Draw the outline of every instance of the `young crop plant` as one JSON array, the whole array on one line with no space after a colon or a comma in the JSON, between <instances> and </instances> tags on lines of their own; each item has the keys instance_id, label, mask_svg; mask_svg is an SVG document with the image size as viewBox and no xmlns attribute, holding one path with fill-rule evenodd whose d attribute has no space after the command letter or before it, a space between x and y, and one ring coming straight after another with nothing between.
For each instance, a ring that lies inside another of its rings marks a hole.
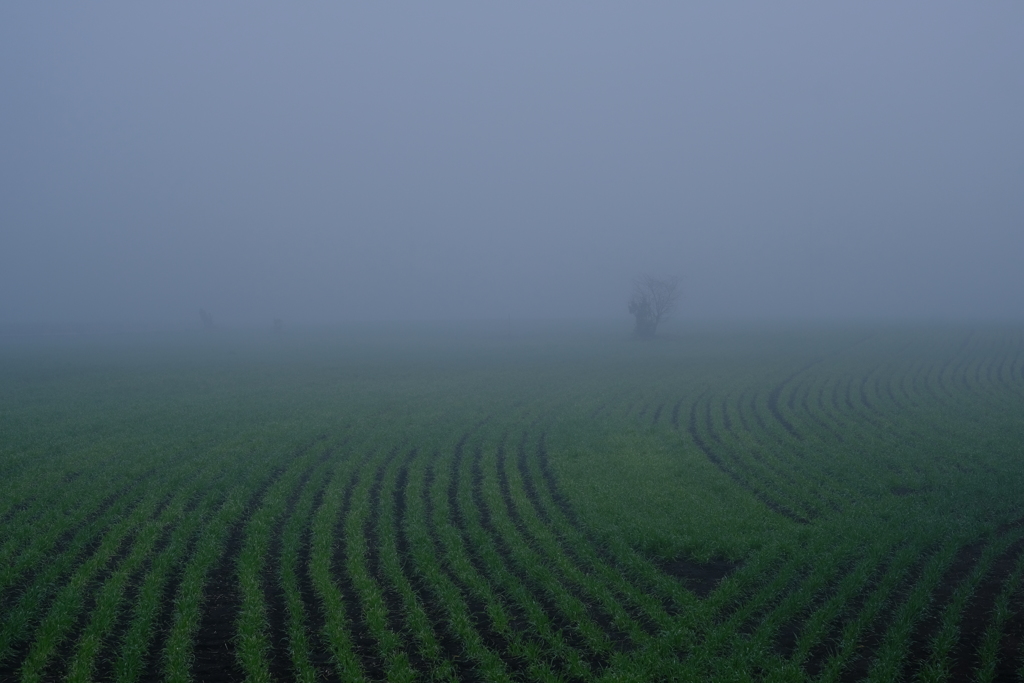
<instances>
[{"instance_id":1,"label":"young crop plant","mask_svg":"<svg viewBox=\"0 0 1024 683\"><path fill-rule=\"evenodd\" d=\"M233 526L237 524L253 498L257 495L259 484L268 481L271 466L268 461L256 461L239 483L230 493L205 528L183 573L174 601L174 613L163 654L163 666L167 680L188 683L191 679L191 666L193 661L194 637L200 626L204 590L209 572L221 558Z\"/></svg>"},{"instance_id":2,"label":"young crop plant","mask_svg":"<svg viewBox=\"0 0 1024 683\"><path fill-rule=\"evenodd\" d=\"M39 613L48 603L58 587L66 581L68 576L76 575L76 562L80 562L90 544L98 539L106 539L106 553L113 553L111 545L119 542L130 529L126 521L116 522L119 517L139 512L140 506L132 504L138 502L127 498L122 501L117 501L101 516L81 526L67 544L67 549L42 566L22 592L5 607L4 618L0 626L0 664L12 656L14 645L27 640L34 631L34 624L42 617ZM109 556L93 554L93 565ZM67 614L66 607L55 616L60 617Z\"/></svg>"},{"instance_id":3,"label":"young crop plant","mask_svg":"<svg viewBox=\"0 0 1024 683\"><path fill-rule=\"evenodd\" d=\"M305 540L304 533L311 521L315 497L325 486L331 465L325 460L314 468L281 531L281 549L278 578L287 611L287 650L290 654L292 678L300 683L315 683L320 676L311 656L314 646L319 640L319 635L309 633L309 607L304 603L299 575L308 569L300 564L300 545Z\"/></svg>"},{"instance_id":4,"label":"young crop plant","mask_svg":"<svg viewBox=\"0 0 1024 683\"><path fill-rule=\"evenodd\" d=\"M352 617L345 609L343 596L332 575L332 557L334 553L334 544L341 541L335 539L333 531L338 517L341 513L345 491L354 486L359 474L359 463L355 457L349 457L340 462L330 477L320 506L314 513L311 531L310 564L308 570L325 618L323 637L326 642L339 676L345 681L362 681L367 679L354 648L350 628Z\"/></svg>"},{"instance_id":5,"label":"young crop plant","mask_svg":"<svg viewBox=\"0 0 1024 683\"><path fill-rule=\"evenodd\" d=\"M1024 440L1024 333L1015 326L690 329L662 343L638 346L594 329L498 339L413 330L327 332L261 341L230 333L158 348L55 349L19 370L19 391L0 386L0 680L199 681L215 670L240 680L576 681L721 680L803 681L976 679L985 683L1020 674L1020 652L1012 652L1022 580L1020 443ZM0 375L12 361L0 347Z\"/></svg>"},{"instance_id":6,"label":"young crop plant","mask_svg":"<svg viewBox=\"0 0 1024 683\"><path fill-rule=\"evenodd\" d=\"M1000 538L988 543L969 576L957 586L941 617L939 630L931 644L931 655L919 673L918 680L933 682L949 680L950 672L949 656L957 641L962 614L967 602L973 594L975 589L987 572L996 556L1021 537L1020 532Z\"/></svg>"},{"instance_id":7,"label":"young crop plant","mask_svg":"<svg viewBox=\"0 0 1024 683\"><path fill-rule=\"evenodd\" d=\"M238 581L241 595L240 611L236 621L236 645L239 662L249 681L263 683L271 680L268 658L271 645L268 635L269 628L263 581L272 532L276 521L284 513L288 497L299 484L303 475L312 464L313 455L308 451L303 455L295 458L287 471L269 487L258 507L247 521L244 533L245 537L237 564Z\"/></svg>"},{"instance_id":8,"label":"young crop plant","mask_svg":"<svg viewBox=\"0 0 1024 683\"><path fill-rule=\"evenodd\" d=\"M437 633L404 567L399 548L399 536L405 533L404 522L404 510L399 507L399 501L404 504L408 462L416 456L416 449L412 449L406 457L392 459L380 484L375 508L378 515L375 538L369 540L380 548L379 573L396 595L395 602L400 602L401 617L415 645L415 652L430 669L430 676L435 680L456 680L455 666L451 659L443 655ZM405 468L405 478L399 473Z\"/></svg>"},{"instance_id":9,"label":"young crop plant","mask_svg":"<svg viewBox=\"0 0 1024 683\"><path fill-rule=\"evenodd\" d=\"M343 570L350 581L360 602L361 620L376 644L378 657L383 663L386 675L391 681L411 681L415 675L398 634L389 625L389 609L381 590L367 565L368 543L365 531L369 523L370 494L373 483L373 476L362 476L352 492L352 503L349 512L342 521L345 563ZM384 468L396 453L386 456L382 450L365 459L362 469L372 471L371 467Z\"/></svg>"},{"instance_id":10,"label":"young crop plant","mask_svg":"<svg viewBox=\"0 0 1024 683\"><path fill-rule=\"evenodd\" d=\"M1012 614L1011 600L1013 596L1019 592L1024 581L1024 552L1019 552L1016 563L1010 575L1003 584L994 604L993 617L985 631L979 648L980 664L977 674L977 683L990 683L995 679L998 663L998 651L1001 639L1004 634L1004 629Z\"/></svg>"},{"instance_id":11,"label":"young crop plant","mask_svg":"<svg viewBox=\"0 0 1024 683\"><path fill-rule=\"evenodd\" d=\"M174 530L165 549L153 559L148 572L143 578L137 594L130 621L119 645L119 652L113 666L113 678L120 683L134 683L142 678L146 657L153 640L153 632L161 606L160 601L173 570L182 563L189 546L219 501L216 497L210 496L197 504Z\"/></svg>"},{"instance_id":12,"label":"young crop plant","mask_svg":"<svg viewBox=\"0 0 1024 683\"><path fill-rule=\"evenodd\" d=\"M524 653L529 669L543 680L551 680L552 673L544 661L547 651L553 660L560 661L572 676L589 679L589 667L577 651L569 646L560 632L556 630L542 607L507 568L487 536L475 521L475 516L458 503L456 492L458 488L451 462L445 461L430 469L426 479L431 484L424 489L424 513L434 537L436 554L442 557L451 574L441 571L428 551L417 556L419 565L432 568L424 573L443 590L443 604L462 615L456 623L471 625L466 605L453 578L465 585L474 598L484 604L493 629L504 637L512 653ZM467 629L458 634L470 654L493 680L508 680L502 660L484 646L478 634ZM537 634L544 650L514 626L517 614ZM454 447L456 455L462 454L462 442Z\"/></svg>"}]
</instances>

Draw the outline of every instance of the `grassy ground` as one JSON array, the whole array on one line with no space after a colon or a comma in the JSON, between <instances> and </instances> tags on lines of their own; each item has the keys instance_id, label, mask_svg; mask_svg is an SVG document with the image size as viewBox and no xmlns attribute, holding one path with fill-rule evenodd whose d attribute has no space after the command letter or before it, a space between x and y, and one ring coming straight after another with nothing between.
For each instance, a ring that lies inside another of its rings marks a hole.
<instances>
[{"instance_id":1,"label":"grassy ground","mask_svg":"<svg viewBox=\"0 0 1024 683\"><path fill-rule=\"evenodd\" d=\"M420 325L330 332L12 339L0 343L0 680L838 680L1024 680L1024 496L1024 329L1009 327L761 327L687 330L642 343L600 324L520 329Z\"/></svg>"}]
</instances>

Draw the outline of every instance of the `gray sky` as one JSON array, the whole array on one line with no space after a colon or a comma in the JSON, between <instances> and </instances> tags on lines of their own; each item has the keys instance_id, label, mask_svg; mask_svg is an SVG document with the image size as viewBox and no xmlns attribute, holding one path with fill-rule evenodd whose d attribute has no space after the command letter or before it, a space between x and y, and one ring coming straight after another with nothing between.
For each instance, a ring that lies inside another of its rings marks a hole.
<instances>
[{"instance_id":1,"label":"gray sky","mask_svg":"<svg viewBox=\"0 0 1024 683\"><path fill-rule=\"evenodd\" d=\"M316 3L62 3L4 2L0 15L0 324L91 321L197 323L200 306L224 324L430 318L623 317L631 278L641 273L680 274L686 291L680 318L1024 318L1024 3L709 3L697 9L678 3Z\"/></svg>"}]
</instances>

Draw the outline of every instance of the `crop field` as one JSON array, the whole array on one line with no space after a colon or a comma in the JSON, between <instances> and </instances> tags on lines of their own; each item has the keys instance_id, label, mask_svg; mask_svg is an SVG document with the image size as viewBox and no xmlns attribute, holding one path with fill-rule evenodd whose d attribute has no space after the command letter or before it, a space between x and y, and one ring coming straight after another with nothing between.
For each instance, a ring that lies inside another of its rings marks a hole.
<instances>
[{"instance_id":1,"label":"crop field","mask_svg":"<svg viewBox=\"0 0 1024 683\"><path fill-rule=\"evenodd\" d=\"M638 343L612 327L579 325L518 330L418 326L280 335L221 333L0 341L0 681L856 681L1024 681L1024 328L1007 326L708 327Z\"/></svg>"}]
</instances>

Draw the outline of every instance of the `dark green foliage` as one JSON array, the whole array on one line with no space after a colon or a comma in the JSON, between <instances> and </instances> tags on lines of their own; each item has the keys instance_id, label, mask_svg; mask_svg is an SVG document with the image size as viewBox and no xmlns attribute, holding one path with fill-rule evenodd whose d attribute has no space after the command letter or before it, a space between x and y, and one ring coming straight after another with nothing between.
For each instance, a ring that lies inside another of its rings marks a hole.
<instances>
[{"instance_id":1,"label":"dark green foliage","mask_svg":"<svg viewBox=\"0 0 1024 683\"><path fill-rule=\"evenodd\" d=\"M748 680L1000 680L1023 671L1020 589L1024 564L1024 332L1014 328L766 329L703 330L640 346L617 338L613 329L535 330L519 337L421 329L247 338L227 332L177 340L7 346L0 357L0 680L194 680L215 669L233 670L248 680Z\"/></svg>"}]
</instances>

